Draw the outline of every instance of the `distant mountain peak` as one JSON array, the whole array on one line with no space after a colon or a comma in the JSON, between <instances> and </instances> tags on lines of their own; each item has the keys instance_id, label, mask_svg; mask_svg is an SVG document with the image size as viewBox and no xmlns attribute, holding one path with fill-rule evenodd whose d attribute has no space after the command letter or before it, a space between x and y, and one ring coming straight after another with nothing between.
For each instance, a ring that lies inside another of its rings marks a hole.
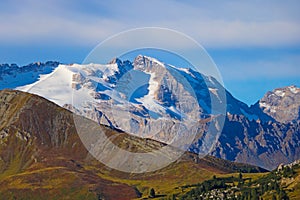
<instances>
[{"instance_id":1,"label":"distant mountain peak","mask_svg":"<svg viewBox=\"0 0 300 200\"><path fill-rule=\"evenodd\" d=\"M108 64L118 64L118 65L122 63L122 61L118 58L116 57L112 59Z\"/></svg>"},{"instance_id":2,"label":"distant mountain peak","mask_svg":"<svg viewBox=\"0 0 300 200\"><path fill-rule=\"evenodd\" d=\"M265 113L273 118L277 121L282 122L286 122L294 120L300 119L300 88L294 85L275 89L272 91L267 92L263 98L259 101L259 106L262 110Z\"/></svg>"},{"instance_id":3,"label":"distant mountain peak","mask_svg":"<svg viewBox=\"0 0 300 200\"><path fill-rule=\"evenodd\" d=\"M286 94L289 95L291 94L289 93L296 94L300 92L300 88L298 88L294 85L290 85L292 86L289 86L281 88L277 88L273 90L273 91L268 94L271 95L275 95L280 97L284 97Z\"/></svg>"}]
</instances>

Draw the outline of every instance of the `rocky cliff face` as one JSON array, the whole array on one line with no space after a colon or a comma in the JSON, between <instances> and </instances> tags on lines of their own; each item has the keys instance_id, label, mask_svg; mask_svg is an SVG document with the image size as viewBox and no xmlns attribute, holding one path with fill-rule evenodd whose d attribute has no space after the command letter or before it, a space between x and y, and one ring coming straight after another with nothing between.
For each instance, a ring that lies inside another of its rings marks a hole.
<instances>
[{"instance_id":1,"label":"rocky cliff face","mask_svg":"<svg viewBox=\"0 0 300 200\"><path fill-rule=\"evenodd\" d=\"M279 122L286 123L291 121L295 121L300 119L300 89L295 86L289 86L287 87L274 89L274 90L266 93L263 98L256 103L252 108L253 109L257 111L261 111L274 119Z\"/></svg>"},{"instance_id":2,"label":"rocky cliff face","mask_svg":"<svg viewBox=\"0 0 300 200\"><path fill-rule=\"evenodd\" d=\"M225 122L224 128L217 143L216 148L213 150L212 155L225 159L241 162L254 164L269 169L273 169L282 163L289 163L300 158L300 121L285 123L271 122L273 121L266 122L250 120L242 115L228 115Z\"/></svg>"}]
</instances>

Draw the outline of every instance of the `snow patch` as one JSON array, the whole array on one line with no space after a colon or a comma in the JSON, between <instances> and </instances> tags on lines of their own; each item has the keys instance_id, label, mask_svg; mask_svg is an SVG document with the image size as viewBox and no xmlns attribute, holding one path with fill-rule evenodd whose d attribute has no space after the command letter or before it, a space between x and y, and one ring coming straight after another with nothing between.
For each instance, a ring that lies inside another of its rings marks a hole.
<instances>
[{"instance_id":1,"label":"snow patch","mask_svg":"<svg viewBox=\"0 0 300 200\"><path fill-rule=\"evenodd\" d=\"M208 88L210 92L211 92L218 97L218 92L217 94L218 89L214 88Z\"/></svg>"},{"instance_id":2,"label":"snow patch","mask_svg":"<svg viewBox=\"0 0 300 200\"><path fill-rule=\"evenodd\" d=\"M297 94L300 90L300 89L299 89L294 86L289 86L291 87L288 87L291 92L295 94Z\"/></svg>"},{"instance_id":3,"label":"snow patch","mask_svg":"<svg viewBox=\"0 0 300 200\"><path fill-rule=\"evenodd\" d=\"M285 92L281 90L275 90L275 94L278 96L284 97L285 96Z\"/></svg>"},{"instance_id":4,"label":"snow patch","mask_svg":"<svg viewBox=\"0 0 300 200\"><path fill-rule=\"evenodd\" d=\"M259 102L259 106L262 108L270 109L270 105L269 105L264 102Z\"/></svg>"},{"instance_id":5,"label":"snow patch","mask_svg":"<svg viewBox=\"0 0 300 200\"><path fill-rule=\"evenodd\" d=\"M165 113L165 111L166 109L157 102L154 97L155 97L155 92L156 92L159 85L159 84L155 79L156 77L155 73L148 72L146 73L150 75L150 77L148 89L149 93L141 98L135 100L143 104L148 110L159 113Z\"/></svg>"}]
</instances>

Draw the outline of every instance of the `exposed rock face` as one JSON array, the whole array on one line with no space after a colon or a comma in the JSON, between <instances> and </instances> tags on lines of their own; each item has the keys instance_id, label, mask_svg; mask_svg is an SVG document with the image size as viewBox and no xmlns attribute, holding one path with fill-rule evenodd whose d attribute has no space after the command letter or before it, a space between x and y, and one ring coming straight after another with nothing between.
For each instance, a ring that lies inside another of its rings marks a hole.
<instances>
[{"instance_id":1,"label":"exposed rock face","mask_svg":"<svg viewBox=\"0 0 300 200\"><path fill-rule=\"evenodd\" d=\"M224 128L215 148L212 153L212 155L225 159L235 161L254 164L269 169L274 169L281 163L289 163L300 158L300 121L292 122L284 124L283 123L273 122L250 121L245 117L241 115L228 115L225 122Z\"/></svg>"},{"instance_id":2,"label":"exposed rock face","mask_svg":"<svg viewBox=\"0 0 300 200\"><path fill-rule=\"evenodd\" d=\"M276 120L276 121L285 123L288 122L295 120L299 120L300 118L300 89L295 86L288 86L290 87L279 88L274 90L270 92L267 92L263 98L252 107L255 107L253 108L258 110L258 108L263 112Z\"/></svg>"}]
</instances>

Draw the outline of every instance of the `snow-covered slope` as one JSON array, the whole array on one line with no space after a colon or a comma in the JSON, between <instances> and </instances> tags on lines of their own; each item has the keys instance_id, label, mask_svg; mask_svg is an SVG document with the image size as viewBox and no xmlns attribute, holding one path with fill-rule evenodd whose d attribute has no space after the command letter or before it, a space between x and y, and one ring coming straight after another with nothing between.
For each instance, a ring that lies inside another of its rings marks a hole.
<instances>
[{"instance_id":1,"label":"snow-covered slope","mask_svg":"<svg viewBox=\"0 0 300 200\"><path fill-rule=\"evenodd\" d=\"M39 80L31 84L23 86L17 87L16 89L28 92L42 96L57 104L61 106L68 104L72 104L76 107L79 107L82 103L87 102L91 102L96 101L95 94L96 91L101 91L101 89L105 88L109 90L113 87L113 83L117 76L120 72L117 64L100 65L98 64L80 65L76 64L68 65L64 65L60 64L52 73L40 76Z\"/></svg>"},{"instance_id":2,"label":"snow-covered slope","mask_svg":"<svg viewBox=\"0 0 300 200\"><path fill-rule=\"evenodd\" d=\"M72 77L74 73L72 72L62 65L59 65L52 73L45 75L41 75L38 81L28 85L18 87L15 89L28 92L42 96L59 105L62 106L67 103L72 103Z\"/></svg>"}]
</instances>

